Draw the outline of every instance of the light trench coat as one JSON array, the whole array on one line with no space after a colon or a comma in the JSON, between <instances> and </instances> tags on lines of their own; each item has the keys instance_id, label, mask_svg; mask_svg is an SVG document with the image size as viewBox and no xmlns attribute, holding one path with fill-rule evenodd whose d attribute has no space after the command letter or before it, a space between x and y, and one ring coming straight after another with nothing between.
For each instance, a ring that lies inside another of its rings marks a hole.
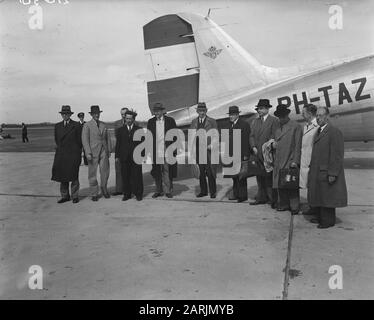
<instances>
[{"instance_id":1,"label":"light trench coat","mask_svg":"<svg viewBox=\"0 0 374 320\"><path fill-rule=\"evenodd\" d=\"M302 146L301 152L300 169L300 175L299 184L300 188L306 189L307 188L309 168L313 146L314 137L318 129L318 125L315 117L310 125L305 124L303 129Z\"/></svg>"}]
</instances>

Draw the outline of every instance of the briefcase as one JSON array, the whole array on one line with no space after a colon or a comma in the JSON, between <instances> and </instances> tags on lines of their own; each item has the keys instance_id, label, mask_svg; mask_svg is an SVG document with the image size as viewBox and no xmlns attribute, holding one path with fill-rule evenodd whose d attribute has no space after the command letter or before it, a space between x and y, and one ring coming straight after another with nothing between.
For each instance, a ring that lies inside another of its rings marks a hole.
<instances>
[{"instance_id":1,"label":"briefcase","mask_svg":"<svg viewBox=\"0 0 374 320\"><path fill-rule=\"evenodd\" d=\"M200 170L198 164L191 164L190 166L192 175L194 178L199 179L200 175Z\"/></svg>"},{"instance_id":2,"label":"briefcase","mask_svg":"<svg viewBox=\"0 0 374 320\"><path fill-rule=\"evenodd\" d=\"M253 155L251 155L249 159L241 162L241 168L238 176L240 181L241 180L250 177L264 174L264 171L257 157Z\"/></svg>"},{"instance_id":3,"label":"briefcase","mask_svg":"<svg viewBox=\"0 0 374 320\"><path fill-rule=\"evenodd\" d=\"M299 187L299 175L300 173L298 168L285 168L280 170L278 187L281 189L298 189Z\"/></svg>"}]
</instances>

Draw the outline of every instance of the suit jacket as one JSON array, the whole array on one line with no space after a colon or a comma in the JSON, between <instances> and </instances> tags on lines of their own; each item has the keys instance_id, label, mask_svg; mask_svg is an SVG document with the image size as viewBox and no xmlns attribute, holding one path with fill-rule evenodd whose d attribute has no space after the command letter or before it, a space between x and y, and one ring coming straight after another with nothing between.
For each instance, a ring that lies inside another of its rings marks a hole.
<instances>
[{"instance_id":1,"label":"suit jacket","mask_svg":"<svg viewBox=\"0 0 374 320\"><path fill-rule=\"evenodd\" d=\"M131 160L133 160L133 153L136 146L143 142L141 141L134 141L133 138L135 131L142 128L138 126L134 123L131 131L129 131L127 125L120 127L117 132L117 137L115 151L115 158L119 158L121 163Z\"/></svg>"},{"instance_id":2,"label":"suit jacket","mask_svg":"<svg viewBox=\"0 0 374 320\"><path fill-rule=\"evenodd\" d=\"M275 135L275 140L277 143L275 154L273 174L273 188L278 188L279 182L279 175L281 169L289 168L292 161L298 165L300 164L301 150L302 133L302 128L296 121L290 120L287 123L277 129Z\"/></svg>"},{"instance_id":3,"label":"suit jacket","mask_svg":"<svg viewBox=\"0 0 374 320\"><path fill-rule=\"evenodd\" d=\"M156 143L157 138L156 131L156 123L157 119L158 118L154 117L150 119L149 118L147 125L147 129L151 131L153 136L153 161L156 161L157 154ZM177 127L176 123L174 119L174 118L164 115L164 134L166 135L167 131L171 129L176 129ZM176 178L177 174L177 163L174 164L169 166L170 167L169 172L171 178ZM159 168L153 164L151 173L153 177L160 176ZM176 142L176 137L171 141L165 141L165 151L175 140ZM176 156L178 152L174 151L174 156Z\"/></svg>"},{"instance_id":4,"label":"suit jacket","mask_svg":"<svg viewBox=\"0 0 374 320\"><path fill-rule=\"evenodd\" d=\"M264 161L262 150L263 144L271 139L274 139L276 130L279 128L279 122L278 118L274 117L275 116L268 115L265 121L263 122L260 117L253 119L251 123L250 142L251 148L256 147L258 152L258 157L263 163Z\"/></svg>"},{"instance_id":5,"label":"suit jacket","mask_svg":"<svg viewBox=\"0 0 374 320\"><path fill-rule=\"evenodd\" d=\"M313 207L329 207L334 208L347 206L347 191L343 164L344 160L344 139L341 131L330 124L328 124L319 135L317 133L315 136L311 159L308 180L308 203ZM332 176L336 177L336 181L331 186L328 182L328 176Z\"/></svg>"},{"instance_id":6,"label":"suit jacket","mask_svg":"<svg viewBox=\"0 0 374 320\"><path fill-rule=\"evenodd\" d=\"M82 131L82 140L83 146L86 156L90 155L94 157L99 157L101 151L104 150L108 157L112 148L111 145L110 134L109 136L108 130L104 122L99 121L99 128L97 125L96 121L92 119L84 124Z\"/></svg>"},{"instance_id":7,"label":"suit jacket","mask_svg":"<svg viewBox=\"0 0 374 320\"><path fill-rule=\"evenodd\" d=\"M64 120L55 125L54 134L56 149L52 170L52 180L60 182L66 182L73 181L78 179L79 169L81 161L81 148L82 150L81 131L80 126L78 122L70 120L68 125L64 128Z\"/></svg>"},{"instance_id":8,"label":"suit jacket","mask_svg":"<svg viewBox=\"0 0 374 320\"><path fill-rule=\"evenodd\" d=\"M218 126L216 120L210 117L206 116L203 129L207 132L212 129L218 130L217 131L217 135L216 135L212 137L208 136L207 139L207 159L208 163L211 166L213 175L215 176L217 171L218 166L215 163L214 165L210 164L211 162L211 150L215 148L217 152L218 151L219 145L219 135ZM190 126L190 129L193 129L198 130L199 118L198 116L197 118L193 119ZM196 152L197 158L199 153L198 146L196 146ZM193 146L196 142L195 143L196 135L194 138L193 144ZM210 149L208 149L208 146L210 146Z\"/></svg>"},{"instance_id":9,"label":"suit jacket","mask_svg":"<svg viewBox=\"0 0 374 320\"><path fill-rule=\"evenodd\" d=\"M240 144L241 146L241 160L244 160L244 157L248 158L250 154L250 141L249 139L250 135L250 131L251 131L249 123L239 118L233 128L231 123L229 123L229 153L231 157L233 153L233 129L239 129L241 132Z\"/></svg>"}]
</instances>

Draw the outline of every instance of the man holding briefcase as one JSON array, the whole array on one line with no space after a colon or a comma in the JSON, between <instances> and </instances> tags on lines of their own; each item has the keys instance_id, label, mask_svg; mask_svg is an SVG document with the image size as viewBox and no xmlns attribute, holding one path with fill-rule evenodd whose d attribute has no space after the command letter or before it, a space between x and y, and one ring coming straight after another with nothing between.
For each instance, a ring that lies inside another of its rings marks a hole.
<instances>
[{"instance_id":1,"label":"man holding briefcase","mask_svg":"<svg viewBox=\"0 0 374 320\"><path fill-rule=\"evenodd\" d=\"M280 127L275 131L275 141L272 145L275 150L275 155L273 175L273 188L278 189L278 206L277 211L282 211L291 210L291 214L297 214L299 211L299 187L297 182L294 188L290 188L286 185L291 181L282 180L287 176L292 177L292 172L298 169L300 164L302 136L303 134L302 127L296 122L290 119L288 115L292 111L285 105L280 104L277 107L274 115L279 118ZM291 169L287 175L283 174L290 169Z\"/></svg>"}]
</instances>

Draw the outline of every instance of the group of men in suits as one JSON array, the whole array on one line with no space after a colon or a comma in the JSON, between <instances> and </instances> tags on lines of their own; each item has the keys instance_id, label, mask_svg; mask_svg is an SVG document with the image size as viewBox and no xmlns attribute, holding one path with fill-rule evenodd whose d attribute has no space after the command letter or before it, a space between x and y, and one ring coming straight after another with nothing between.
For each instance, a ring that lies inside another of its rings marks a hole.
<instances>
[{"instance_id":1,"label":"group of men in suits","mask_svg":"<svg viewBox=\"0 0 374 320\"><path fill-rule=\"evenodd\" d=\"M290 110L287 105L279 104L273 116L269 115L270 103L268 99L260 99L256 109L258 113L258 117L252 121L250 138L251 150L258 158L260 163L265 167L269 157L268 153L264 158L264 152L270 151L270 157L272 161L272 168L270 172L264 170L262 175L257 176L258 190L255 201L250 203L251 205L268 204L278 211L290 210L292 215L299 212L300 202L299 189L309 189L307 194L309 209L302 213L317 215L310 222L318 224L318 228L328 228L335 225L336 215L335 208L347 206L347 192L343 167L344 151L344 140L340 130L332 126L329 121L329 111L327 107L317 107L312 104L305 105L302 114L306 123L303 128L296 122L289 118ZM284 188L280 186L281 170L293 168L299 170L299 188Z\"/></svg>"},{"instance_id":2,"label":"group of men in suits","mask_svg":"<svg viewBox=\"0 0 374 320\"><path fill-rule=\"evenodd\" d=\"M343 167L344 149L344 141L341 132L329 123L329 108L323 107L318 108L312 104L305 105L302 114L306 123L303 127L289 118L290 110L287 105L279 104L272 116L268 110L273 107L268 99L260 99L256 107L258 116L249 123L239 117L241 112L237 106L230 106L228 111L229 123L229 155L233 156L234 130L239 130L241 162L248 161L250 157L255 157L262 173L256 176L258 189L254 200L249 205L268 204L278 211L291 211L291 214L298 214L300 205L299 188L285 188L281 187L282 170L294 169L299 171L299 187L308 189L308 198L309 210L303 213L317 215L311 221L317 223L319 228L328 228L335 224L335 208L347 206L347 193ZM99 166L101 179L100 186L102 195L106 198L110 198L107 186L109 174L109 159L112 149L111 140L106 125L99 120L101 111L99 106L91 106L92 121L84 122L84 114L79 113L80 123L70 120L72 114L70 106L62 106L61 115L63 120L55 125L55 139L57 147L52 172L52 180L60 182L61 199L57 202L62 203L68 201L72 198L74 203L78 202L79 181L78 176L83 146L85 161L88 166L88 178L93 202L98 200L99 190L97 178L97 170ZM137 113L127 108L121 108L121 119L115 123L115 143L116 194L123 194L123 201L130 199L134 195L139 202L143 199L143 189L142 164L134 160L134 150L142 142L134 138L135 131L142 128L135 123ZM153 107L154 116L148 120L147 128L152 134L153 152L149 155L152 160L152 175L155 181L155 192L152 197L157 198L163 196L173 198L173 180L177 175L177 165L168 163L165 151L176 139L169 141L166 137L168 131L177 128L175 120L166 115L164 106L157 102ZM202 141L198 134L194 136L193 144L196 148L195 158L199 169L199 179L200 191L196 196L200 198L210 195L212 199L216 198L217 190L216 178L217 164L212 162L212 150L219 145L219 136L208 136L206 141ZM208 116L206 103L200 102L196 107L197 117L192 120L190 129L207 132L213 129L219 131L216 120ZM241 202L248 200L247 179L233 175L233 191L229 199ZM205 153L205 158L200 154L202 142ZM69 193L69 181L71 185L71 197Z\"/></svg>"}]
</instances>

